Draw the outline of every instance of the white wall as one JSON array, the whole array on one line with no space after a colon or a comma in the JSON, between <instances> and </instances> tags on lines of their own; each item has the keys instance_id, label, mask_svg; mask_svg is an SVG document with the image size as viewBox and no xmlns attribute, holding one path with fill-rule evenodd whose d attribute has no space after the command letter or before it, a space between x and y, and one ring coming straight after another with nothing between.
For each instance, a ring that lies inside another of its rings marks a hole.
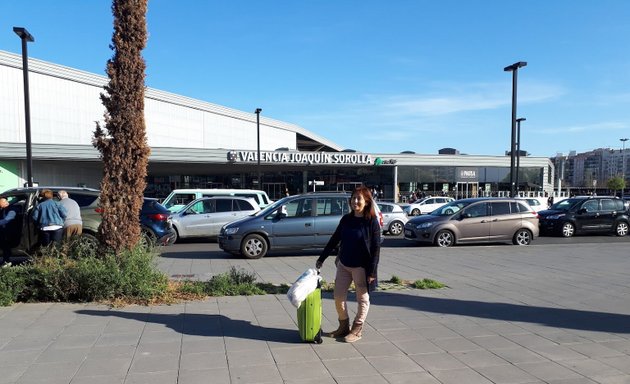
<instances>
[{"instance_id":1,"label":"white wall","mask_svg":"<svg viewBox=\"0 0 630 384\"><path fill-rule=\"evenodd\" d=\"M90 145L95 127L95 121L103 121L104 108L99 96L103 90L101 86L43 74L30 71L29 76L32 143ZM178 104L152 97L145 97L145 118L149 145L153 147L197 148L219 148L253 150L257 148L257 141L255 115L250 115L240 112L232 116L198 108L204 103L198 101L195 107ZM23 74L21 69L0 64L0 142L17 143L25 143L24 95L23 90ZM273 150L279 147L286 147L296 150L296 132L264 124L261 117L261 150ZM251 120L245 119L242 115L251 116ZM103 84L107 79L103 77Z\"/></svg>"}]
</instances>

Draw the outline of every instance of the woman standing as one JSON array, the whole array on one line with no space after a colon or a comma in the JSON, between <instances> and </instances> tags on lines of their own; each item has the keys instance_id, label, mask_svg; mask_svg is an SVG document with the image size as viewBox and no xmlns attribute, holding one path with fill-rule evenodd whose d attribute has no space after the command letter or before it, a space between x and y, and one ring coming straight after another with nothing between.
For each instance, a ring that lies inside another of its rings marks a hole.
<instances>
[{"instance_id":1,"label":"woman standing","mask_svg":"<svg viewBox=\"0 0 630 384\"><path fill-rule=\"evenodd\" d=\"M339 321L338 329L330 333L329 337L344 338L344 342L354 342L361 339L362 330L369 308L369 291L376 286L377 270L379 259L381 230L374 206L375 202L369 189L363 186L355 189L352 194L350 202L352 211L342 217L338 226L316 263L316 268L320 268L325 260L336 247L340 244L338 256L335 262L337 267L334 292L334 298ZM358 308L351 330L349 326L349 317L347 307L347 296L349 287L354 280L355 285Z\"/></svg>"}]
</instances>

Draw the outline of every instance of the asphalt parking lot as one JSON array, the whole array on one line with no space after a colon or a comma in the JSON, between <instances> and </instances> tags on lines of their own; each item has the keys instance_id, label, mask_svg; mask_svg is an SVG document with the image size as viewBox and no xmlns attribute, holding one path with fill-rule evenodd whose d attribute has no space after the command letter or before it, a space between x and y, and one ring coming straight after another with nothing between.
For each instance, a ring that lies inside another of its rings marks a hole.
<instances>
[{"instance_id":1,"label":"asphalt parking lot","mask_svg":"<svg viewBox=\"0 0 630 384\"><path fill-rule=\"evenodd\" d=\"M447 248L412 246L390 238L384 242L379 276L384 280L394 275L407 279L433 278L449 285L446 289L378 291L371 295L372 304L362 340L352 345L326 338L321 345L301 343L296 330L296 311L284 295L216 298L167 306L112 308L96 304L20 304L0 310L0 383L245 383L449 383L630 383L630 260L627 240L610 237L550 239L524 248L510 245L470 246ZM233 266L254 272L262 282L289 283L315 262L318 252L272 255L259 260L237 259L219 250L216 243L186 243L164 248L158 266L174 278L206 279ZM336 319L332 297L325 292L323 329L332 329ZM333 279L332 259L321 270L325 279Z\"/></svg>"},{"instance_id":2,"label":"asphalt parking lot","mask_svg":"<svg viewBox=\"0 0 630 384\"><path fill-rule=\"evenodd\" d=\"M560 262L571 255L584 253L582 259L591 260L589 252L593 252L593 257L610 248L630 249L630 237L605 236L579 236L568 238L543 236L536 239L531 246L519 247L504 243L489 245L473 245L459 246L443 249L428 245L416 244L401 237L386 236L382 246L379 279L388 279L395 275L401 278L413 280L426 277L449 280L456 279L457 271L467 272L470 265L475 265L493 276L494 263L501 259L502 264L514 263L510 268L518 270L523 268L521 264L536 265L543 270L547 270L549 262ZM234 266L256 274L260 280L277 284L293 282L306 268L314 267L315 261L319 254L318 250L295 252L273 253L260 260L251 260L235 257L221 250L213 239L188 241L163 248L159 265L162 270L174 278L185 278L206 279L217 273L225 272ZM333 279L332 258L324 264L322 271L324 278ZM476 278L475 274L467 277ZM592 262L597 263L596 257Z\"/></svg>"}]
</instances>

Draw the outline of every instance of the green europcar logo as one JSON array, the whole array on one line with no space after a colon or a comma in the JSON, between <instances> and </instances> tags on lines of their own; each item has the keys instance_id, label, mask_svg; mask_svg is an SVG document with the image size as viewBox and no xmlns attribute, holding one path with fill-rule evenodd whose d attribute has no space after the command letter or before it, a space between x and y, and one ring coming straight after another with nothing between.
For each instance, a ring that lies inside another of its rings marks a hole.
<instances>
[{"instance_id":1,"label":"green europcar logo","mask_svg":"<svg viewBox=\"0 0 630 384\"><path fill-rule=\"evenodd\" d=\"M396 164L397 160L393 159L384 160L379 157L378 157L374 160L373 165L376 166L377 166L389 164Z\"/></svg>"}]
</instances>

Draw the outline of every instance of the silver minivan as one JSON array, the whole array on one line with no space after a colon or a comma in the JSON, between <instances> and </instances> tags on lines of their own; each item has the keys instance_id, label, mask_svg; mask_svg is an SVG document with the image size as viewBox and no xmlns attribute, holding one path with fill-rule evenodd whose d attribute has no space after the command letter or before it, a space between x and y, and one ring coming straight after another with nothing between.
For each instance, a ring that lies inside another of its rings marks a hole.
<instances>
[{"instance_id":1,"label":"silver minivan","mask_svg":"<svg viewBox=\"0 0 630 384\"><path fill-rule=\"evenodd\" d=\"M472 198L452 201L427 215L411 218L404 227L404 237L409 240L428 243L443 247L466 243L511 241L514 245L529 245L533 239L539 236L539 222L538 215L525 201L509 198Z\"/></svg>"},{"instance_id":2,"label":"silver minivan","mask_svg":"<svg viewBox=\"0 0 630 384\"><path fill-rule=\"evenodd\" d=\"M233 196L238 197L253 198L261 209L272 203L267 194L267 193L261 190L241 189L175 189L163 200L162 204L170 211L176 213L183 209L188 204L194 200L203 197Z\"/></svg>"},{"instance_id":3,"label":"silver minivan","mask_svg":"<svg viewBox=\"0 0 630 384\"><path fill-rule=\"evenodd\" d=\"M219 197L205 197L197 199L191 202L178 212L172 215L172 223L177 235L177 239L196 237L217 237L223 225L238 219L254 214L261 210L257 203L253 198L248 198L225 196Z\"/></svg>"},{"instance_id":4,"label":"silver minivan","mask_svg":"<svg viewBox=\"0 0 630 384\"><path fill-rule=\"evenodd\" d=\"M324 248L337 227L342 216L350 211L349 199L350 195L345 193L327 193L323 192L289 196L277 201L254 215L227 224L222 228L218 237L219 247L225 251L235 255L241 255L247 258L256 259L264 257L269 251L286 250L300 250Z\"/></svg>"}]
</instances>

